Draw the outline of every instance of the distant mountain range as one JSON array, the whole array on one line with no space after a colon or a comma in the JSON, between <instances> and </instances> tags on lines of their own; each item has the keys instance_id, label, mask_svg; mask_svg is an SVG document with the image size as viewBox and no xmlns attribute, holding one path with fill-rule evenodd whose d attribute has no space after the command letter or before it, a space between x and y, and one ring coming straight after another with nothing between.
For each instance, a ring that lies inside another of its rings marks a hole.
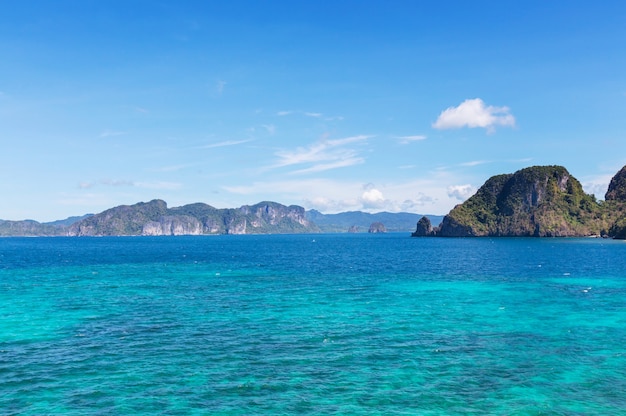
<instances>
[{"instance_id":1,"label":"distant mountain range","mask_svg":"<svg viewBox=\"0 0 626 416\"><path fill-rule=\"evenodd\" d=\"M384 212L376 213L369 213L358 211L345 212L334 214L323 214L316 210L310 210L305 213L306 218L317 225L323 232L367 232L372 224L377 222L383 224L388 232L410 232L414 230L417 222L424 215L403 212L397 213ZM437 226L442 220L444 216L431 215L427 215L433 225Z\"/></svg>"},{"instance_id":2,"label":"distant mountain range","mask_svg":"<svg viewBox=\"0 0 626 416\"><path fill-rule=\"evenodd\" d=\"M90 214L52 222L42 223L30 220L18 221L0 221L0 236L78 236L189 235L224 234L262 234L338 232L368 232L372 223L382 223L388 232L400 231L410 232L422 216L417 214L384 212L376 214L360 212L350 212L335 214L323 214L316 210L308 211L299 206L285 206L279 203L266 201L250 206L246 205L239 208L219 209L203 203L197 203L168 209L166 202L161 200L152 201L115 207L94 215ZM443 216L429 216L435 224L439 224Z\"/></svg>"}]
</instances>

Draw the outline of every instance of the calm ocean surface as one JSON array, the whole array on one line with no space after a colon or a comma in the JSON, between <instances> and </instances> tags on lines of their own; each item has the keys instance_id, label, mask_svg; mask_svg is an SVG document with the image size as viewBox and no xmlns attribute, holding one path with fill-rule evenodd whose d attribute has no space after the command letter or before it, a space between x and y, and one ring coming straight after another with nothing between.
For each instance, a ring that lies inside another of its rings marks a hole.
<instances>
[{"instance_id":1,"label":"calm ocean surface","mask_svg":"<svg viewBox=\"0 0 626 416\"><path fill-rule=\"evenodd\" d=\"M104 238L0 238L0 414L5 415L131 415L288 415L293 414L410 415L483 414L508 415L626 415L626 242L596 239L474 239L411 238L406 234L324 234L240 236Z\"/></svg>"}]
</instances>

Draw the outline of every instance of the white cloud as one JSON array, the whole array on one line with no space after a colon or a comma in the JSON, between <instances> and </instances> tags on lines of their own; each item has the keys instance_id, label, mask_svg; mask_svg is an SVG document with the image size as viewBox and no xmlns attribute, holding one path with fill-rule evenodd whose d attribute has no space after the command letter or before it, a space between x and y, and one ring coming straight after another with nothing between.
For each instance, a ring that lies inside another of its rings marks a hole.
<instances>
[{"instance_id":1,"label":"white cloud","mask_svg":"<svg viewBox=\"0 0 626 416\"><path fill-rule=\"evenodd\" d=\"M489 163L488 161L480 160L475 160L477 161L472 161L461 163L460 166L469 167L477 166L480 165L484 164Z\"/></svg>"},{"instance_id":2,"label":"white cloud","mask_svg":"<svg viewBox=\"0 0 626 416\"><path fill-rule=\"evenodd\" d=\"M476 188L468 184L463 185L455 185L447 187L447 193L449 197L454 198L461 201L464 201L471 196L476 192Z\"/></svg>"},{"instance_id":3,"label":"white cloud","mask_svg":"<svg viewBox=\"0 0 626 416\"><path fill-rule=\"evenodd\" d=\"M95 182L82 182L78 184L79 189L89 189L94 187L98 185L103 185L115 187L126 186L136 186L133 182L128 180L110 179L102 179Z\"/></svg>"},{"instance_id":4,"label":"white cloud","mask_svg":"<svg viewBox=\"0 0 626 416\"><path fill-rule=\"evenodd\" d=\"M148 189L167 190L174 190L182 188L182 184L174 182L168 182L162 181L158 182L136 182L128 180L108 179L104 179L94 182L81 182L78 186L79 189L90 189L100 185L115 187L132 187Z\"/></svg>"},{"instance_id":5,"label":"white cloud","mask_svg":"<svg viewBox=\"0 0 626 416\"><path fill-rule=\"evenodd\" d=\"M304 199L303 202L307 209L315 209L321 212L325 213L340 212L348 210L353 208L359 204L356 200L351 201L347 200L343 200L331 199L322 196L318 196L310 199Z\"/></svg>"},{"instance_id":6,"label":"white cloud","mask_svg":"<svg viewBox=\"0 0 626 416\"><path fill-rule=\"evenodd\" d=\"M118 180L106 179L101 181L100 182L100 183L105 185L117 187L118 186L132 186L136 185L131 181L127 180Z\"/></svg>"},{"instance_id":7,"label":"white cloud","mask_svg":"<svg viewBox=\"0 0 626 416\"><path fill-rule=\"evenodd\" d=\"M450 107L443 111L431 126L436 129L456 129L465 127L474 128L478 127L482 128L486 128L488 132L493 132L496 126L507 126L511 127L515 126L515 119L508 107L504 107L486 106L482 99L476 98L466 100L457 107Z\"/></svg>"},{"instance_id":8,"label":"white cloud","mask_svg":"<svg viewBox=\"0 0 626 416\"><path fill-rule=\"evenodd\" d=\"M398 140L399 138L399 143L402 144L408 144L417 141L422 141L428 138L424 135L413 135L411 136L405 136L397 137Z\"/></svg>"},{"instance_id":9,"label":"white cloud","mask_svg":"<svg viewBox=\"0 0 626 416\"><path fill-rule=\"evenodd\" d=\"M365 209L382 208L385 204L385 199L382 192L374 187L372 183L365 185L364 190L360 198L361 203Z\"/></svg>"},{"instance_id":10,"label":"white cloud","mask_svg":"<svg viewBox=\"0 0 626 416\"><path fill-rule=\"evenodd\" d=\"M612 174L607 174L605 175L601 175L583 180L581 182L583 188L586 193L595 195L599 199L603 200L608 189L609 184L613 176Z\"/></svg>"},{"instance_id":11,"label":"white cloud","mask_svg":"<svg viewBox=\"0 0 626 416\"><path fill-rule=\"evenodd\" d=\"M410 211L416 212L420 210L426 206L435 204L437 200L433 197L420 192L418 192L417 196L414 200L408 199L402 202L401 206L401 210L407 212L412 212Z\"/></svg>"},{"instance_id":12,"label":"white cloud","mask_svg":"<svg viewBox=\"0 0 626 416\"><path fill-rule=\"evenodd\" d=\"M327 116L325 117L323 113L319 112L306 111L292 110L283 110L276 112L276 115L281 117L291 115L299 115L313 118L322 119L326 121L339 121L344 120L344 116Z\"/></svg>"},{"instance_id":13,"label":"white cloud","mask_svg":"<svg viewBox=\"0 0 626 416\"><path fill-rule=\"evenodd\" d=\"M316 209L325 213L333 213L357 210L371 212L387 211L392 212L408 212L441 215L447 214L459 201L456 195L460 196L463 190L462 186L455 192L451 189L453 195L448 195L447 188L449 184L460 183L457 177L447 172L432 171L420 179L404 182L392 182L363 185L364 181L309 177L269 181L263 181L222 187L221 196L225 206L231 207L237 205L229 201L235 200L250 203L266 199L268 195L272 195L273 200L286 204L294 204L303 206L307 209ZM471 187L464 192L469 193L473 191Z\"/></svg>"},{"instance_id":14,"label":"white cloud","mask_svg":"<svg viewBox=\"0 0 626 416\"><path fill-rule=\"evenodd\" d=\"M314 164L312 166L292 172L297 174L316 172L363 163L364 159L357 156L357 150L344 147L347 145L366 141L371 136L361 135L340 139L330 140L322 140L306 147L299 147L294 150L285 150L279 151L275 154L279 159L271 168L276 168L304 164Z\"/></svg>"},{"instance_id":15,"label":"white cloud","mask_svg":"<svg viewBox=\"0 0 626 416\"><path fill-rule=\"evenodd\" d=\"M330 163L325 163L315 165L309 168L302 169L291 172L291 174L303 174L319 172L343 167L347 167L363 163L365 159L357 157L345 159Z\"/></svg>"},{"instance_id":16,"label":"white cloud","mask_svg":"<svg viewBox=\"0 0 626 416\"><path fill-rule=\"evenodd\" d=\"M247 139L245 140L240 140L234 141L236 140L221 141L223 142L214 143L197 147L200 149L205 149L230 146L246 143L252 141L252 139Z\"/></svg>"}]
</instances>

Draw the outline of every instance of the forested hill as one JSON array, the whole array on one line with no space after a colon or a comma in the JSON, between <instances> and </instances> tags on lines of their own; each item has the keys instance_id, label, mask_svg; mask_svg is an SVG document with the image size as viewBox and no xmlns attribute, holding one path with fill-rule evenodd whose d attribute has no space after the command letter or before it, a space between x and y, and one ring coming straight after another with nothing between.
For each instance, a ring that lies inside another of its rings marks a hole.
<instances>
[{"instance_id":1,"label":"forested hill","mask_svg":"<svg viewBox=\"0 0 626 416\"><path fill-rule=\"evenodd\" d=\"M622 238L626 237L626 166L613 177L604 201L597 201L595 197L584 192L579 181L575 178L562 166L534 166L509 174L498 175L490 178L475 194L462 204L455 207L443 220L440 226L433 229L429 234L450 237L473 236L534 236L538 237L577 236L604 236Z\"/></svg>"}]
</instances>

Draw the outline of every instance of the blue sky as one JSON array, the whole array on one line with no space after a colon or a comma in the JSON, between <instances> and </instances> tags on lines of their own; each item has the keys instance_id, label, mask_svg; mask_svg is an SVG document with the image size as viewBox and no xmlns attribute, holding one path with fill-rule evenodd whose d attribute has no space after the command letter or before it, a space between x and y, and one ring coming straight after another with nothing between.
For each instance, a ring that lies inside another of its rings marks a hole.
<instances>
[{"instance_id":1,"label":"blue sky","mask_svg":"<svg viewBox=\"0 0 626 416\"><path fill-rule=\"evenodd\" d=\"M201 201L222 209L271 200L330 213L351 210L444 214L471 195L488 177L534 165L563 164L589 191L602 198L610 179L626 161L626 1L435 2L431 1L78 1L0 1L0 219L49 221L160 197L171 207Z\"/></svg>"}]
</instances>

